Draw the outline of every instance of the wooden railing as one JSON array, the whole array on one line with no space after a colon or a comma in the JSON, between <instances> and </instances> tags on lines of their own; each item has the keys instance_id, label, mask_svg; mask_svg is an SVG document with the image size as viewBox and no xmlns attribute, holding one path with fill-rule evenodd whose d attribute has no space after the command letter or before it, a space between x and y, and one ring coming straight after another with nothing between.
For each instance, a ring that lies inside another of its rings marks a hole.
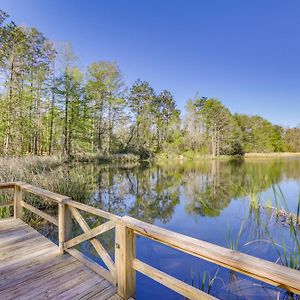
<instances>
[{"instance_id":1,"label":"wooden railing","mask_svg":"<svg viewBox=\"0 0 300 300\"><path fill-rule=\"evenodd\" d=\"M264 260L174 232L143 222L127 216L121 218L108 212L73 201L68 197L54 193L20 182L0 183L0 189L14 189L14 201L7 203L7 206L14 204L14 218L22 218L22 207L29 210L50 222L58 226L59 238L59 248L62 253L67 252L82 262L88 267L111 282L118 286L118 294L125 299L135 296L136 284L136 271L140 272L165 286L190 299L213 299L213 297L192 286L169 275L147 264L136 258L136 235L143 236L178 250L264 282L274 286L282 288L292 293L300 295L300 271L299 271ZM27 203L23 199L23 191L31 193L58 204L58 218L51 216ZM107 267L107 270L73 247L87 240L89 240ZM115 229L115 262L109 255L101 243L96 237L108 231ZM90 228L80 211L107 219L108 221L94 228ZM72 217L79 225L84 233L71 238L72 222Z\"/></svg>"},{"instance_id":2,"label":"wooden railing","mask_svg":"<svg viewBox=\"0 0 300 300\"><path fill-rule=\"evenodd\" d=\"M64 201L65 209L70 211L72 216L77 222L83 231L83 234L80 235L71 239L66 235L61 241L63 244L63 249L84 263L91 268L97 273L108 280L115 284L117 283L115 267L115 263L102 245L100 241L95 237L115 228L116 224L120 217L114 215L96 208L91 207L81 203L70 200ZM89 240L97 253L100 257L107 267L109 271L108 271L97 264L90 260L77 250L72 248L75 246L87 240ZM92 229L89 226L85 220L80 213L79 210L110 220ZM70 214L66 214L61 218L61 222L67 223L71 222L70 218Z\"/></svg>"}]
</instances>

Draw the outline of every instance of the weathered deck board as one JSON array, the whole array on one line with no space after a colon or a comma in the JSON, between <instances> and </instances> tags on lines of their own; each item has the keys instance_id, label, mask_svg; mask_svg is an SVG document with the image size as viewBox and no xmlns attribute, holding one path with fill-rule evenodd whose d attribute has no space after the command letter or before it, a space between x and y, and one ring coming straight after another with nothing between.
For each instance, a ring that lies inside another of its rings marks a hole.
<instances>
[{"instance_id":1,"label":"weathered deck board","mask_svg":"<svg viewBox=\"0 0 300 300\"><path fill-rule=\"evenodd\" d=\"M122 300L116 293L116 287L86 267L80 262L68 254L61 255L58 246L53 243L19 219L8 219L0 221L0 299L61 299L107 299Z\"/></svg>"}]
</instances>

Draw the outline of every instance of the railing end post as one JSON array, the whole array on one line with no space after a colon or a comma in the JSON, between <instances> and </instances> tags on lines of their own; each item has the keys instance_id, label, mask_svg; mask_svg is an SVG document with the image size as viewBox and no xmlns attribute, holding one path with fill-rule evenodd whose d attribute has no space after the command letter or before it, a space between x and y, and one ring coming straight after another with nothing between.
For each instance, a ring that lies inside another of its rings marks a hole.
<instances>
[{"instance_id":1,"label":"railing end post","mask_svg":"<svg viewBox=\"0 0 300 300\"><path fill-rule=\"evenodd\" d=\"M133 267L133 261L136 255L136 247L135 234L133 230L127 227L122 220L118 220L116 224L115 252L116 278L117 287L119 296L125 299L129 299L131 297L135 297L136 289L136 272Z\"/></svg>"},{"instance_id":2,"label":"railing end post","mask_svg":"<svg viewBox=\"0 0 300 300\"><path fill-rule=\"evenodd\" d=\"M72 224L71 213L64 201L62 201L58 203L58 227L59 245L59 249L61 254L64 254L65 250L64 251L64 246L65 242L71 238L72 234Z\"/></svg>"},{"instance_id":3,"label":"railing end post","mask_svg":"<svg viewBox=\"0 0 300 300\"><path fill-rule=\"evenodd\" d=\"M22 199L22 190L20 186L16 184L14 186L14 218L17 219L17 218L22 219L22 207L21 203Z\"/></svg>"}]
</instances>

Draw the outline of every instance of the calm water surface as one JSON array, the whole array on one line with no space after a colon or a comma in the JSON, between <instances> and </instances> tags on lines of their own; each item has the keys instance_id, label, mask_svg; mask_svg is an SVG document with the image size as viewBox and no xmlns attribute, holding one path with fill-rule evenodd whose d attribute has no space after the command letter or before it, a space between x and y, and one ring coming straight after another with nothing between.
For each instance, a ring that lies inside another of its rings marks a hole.
<instances>
[{"instance_id":1,"label":"calm water surface","mask_svg":"<svg viewBox=\"0 0 300 300\"><path fill-rule=\"evenodd\" d=\"M243 161L222 161L170 163L164 165L110 166L80 165L53 171L51 176L63 171L65 175L63 184L70 187L68 194L77 200L119 215L129 215L141 220L187 235L226 247L231 247L245 253L280 263L279 252L282 256L284 247L293 254L295 259L299 259L299 252L294 250L299 234L297 225L295 225L296 232L291 236L291 223L287 212L297 213L299 199L300 169L300 158L276 159L259 159ZM289 299L284 292L240 274L222 268L142 237L137 237L137 257L155 267L188 283L201 288L222 299L271 299L276 298ZM140 274L137 274L137 299L184 299L180 296ZM113 256L113 233L106 233L100 239ZM84 252L101 264L89 243L84 243L81 247ZM94 227L101 221L86 215L90 224ZM43 232L55 239L55 233L49 229ZM209 280L215 278L210 287ZM74 234L80 234L79 228ZM65 191L62 185L61 192Z\"/></svg>"}]
</instances>

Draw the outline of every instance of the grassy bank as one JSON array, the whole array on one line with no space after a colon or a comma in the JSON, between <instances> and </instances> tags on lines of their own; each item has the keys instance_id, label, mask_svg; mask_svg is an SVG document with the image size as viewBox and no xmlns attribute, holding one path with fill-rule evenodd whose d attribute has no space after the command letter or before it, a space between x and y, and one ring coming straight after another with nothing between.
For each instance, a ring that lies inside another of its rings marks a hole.
<instances>
[{"instance_id":1,"label":"grassy bank","mask_svg":"<svg viewBox=\"0 0 300 300\"><path fill-rule=\"evenodd\" d=\"M244 154L244 158L273 158L296 157L300 157L300 153L298 152L274 152L272 153L246 153Z\"/></svg>"},{"instance_id":2,"label":"grassy bank","mask_svg":"<svg viewBox=\"0 0 300 300\"><path fill-rule=\"evenodd\" d=\"M114 155L103 157L95 155L76 157L71 161L64 157L48 156L32 156L9 158L0 158L0 182L21 181L40 187L65 195L67 195L77 200L84 200L90 193L89 181L87 179L88 175L83 173L82 168L84 167L85 163L105 168L111 168L121 166L124 168L132 168L137 166L139 160L137 156L133 155ZM0 195L0 200L2 200Z\"/></svg>"},{"instance_id":3,"label":"grassy bank","mask_svg":"<svg viewBox=\"0 0 300 300\"><path fill-rule=\"evenodd\" d=\"M218 157L215 157L211 155L194 152L185 152L181 154L177 154L161 153L156 155L153 160L157 162L172 161L184 161L191 160L195 161L200 160L223 160L238 159L261 158L277 158L296 157L300 157L300 153L284 152L262 153L246 153L242 156L238 156L222 155Z\"/></svg>"},{"instance_id":4,"label":"grassy bank","mask_svg":"<svg viewBox=\"0 0 300 300\"><path fill-rule=\"evenodd\" d=\"M139 163L139 157L135 155L131 154L117 154L104 156L93 154L88 154L86 155L80 155L73 157L71 161L65 157L53 156L34 156L14 157L8 158L4 157L0 158L0 181L23 180L27 178L30 173L33 176L44 172L53 170L53 169L66 164L82 163L105 164L116 164ZM11 174L8 177L7 174Z\"/></svg>"},{"instance_id":5,"label":"grassy bank","mask_svg":"<svg viewBox=\"0 0 300 300\"><path fill-rule=\"evenodd\" d=\"M50 171L55 168L66 164L83 163L89 163L103 165L110 164L139 164L142 160L138 155L132 154L115 154L109 155L85 154L75 156L69 161L66 157L52 156L30 156L7 158L0 158L0 181L8 180L22 180L23 178L27 178L28 173L37 174L46 171ZM149 160L153 162L176 161L185 161L189 160L191 161L224 160L229 160L235 158L246 158L244 159L253 158L275 158L296 157L300 157L300 153L283 152L269 153L247 153L243 156L236 156L222 155L218 157L215 157L211 155L201 153L188 151L181 154L167 153L158 153ZM8 178L4 174L15 174ZM22 173L26 171L26 175Z\"/></svg>"},{"instance_id":6,"label":"grassy bank","mask_svg":"<svg viewBox=\"0 0 300 300\"><path fill-rule=\"evenodd\" d=\"M222 160L228 160L233 158L232 156L224 155L218 156L220 157L215 157L211 155L194 152L185 152L181 154L176 154L170 153L172 154L166 153L161 153L156 155L153 159L153 161L157 162L170 161L174 160L175 161L184 161L191 160L195 161L200 160L217 160L215 159ZM238 156L239 158L242 156Z\"/></svg>"},{"instance_id":7,"label":"grassy bank","mask_svg":"<svg viewBox=\"0 0 300 300\"><path fill-rule=\"evenodd\" d=\"M136 163L140 161L140 157L134 154L133 154L127 153L129 154L114 154L108 155L90 154L86 154L78 155L73 158L73 161L77 162L90 163L98 163L102 164L113 163Z\"/></svg>"},{"instance_id":8,"label":"grassy bank","mask_svg":"<svg viewBox=\"0 0 300 300\"><path fill-rule=\"evenodd\" d=\"M17 180L21 181L27 179L29 174L33 177L37 174L44 173L42 172L50 171L59 166L66 163L66 159L54 156L27 156L29 157L11 158L0 158L0 182L9 181L17 181Z\"/></svg>"}]
</instances>

